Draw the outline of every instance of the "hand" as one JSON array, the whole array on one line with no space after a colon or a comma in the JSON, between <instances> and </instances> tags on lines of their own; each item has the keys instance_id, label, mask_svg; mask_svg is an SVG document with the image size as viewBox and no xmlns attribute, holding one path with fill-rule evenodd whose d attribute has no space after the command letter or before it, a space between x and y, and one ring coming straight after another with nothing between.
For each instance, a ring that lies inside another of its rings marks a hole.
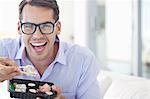
<instances>
[{"instance_id":1,"label":"hand","mask_svg":"<svg viewBox=\"0 0 150 99\"><path fill-rule=\"evenodd\" d=\"M0 81L7 80L9 80L13 78L13 77L21 74L20 71L19 67L17 66L16 62L8 58L0 57Z\"/></svg>"},{"instance_id":2,"label":"hand","mask_svg":"<svg viewBox=\"0 0 150 99\"><path fill-rule=\"evenodd\" d=\"M63 96L61 96L61 91L60 87L59 87L55 85L52 86L52 90L53 90L57 92L57 97L54 99L65 99L65 97Z\"/></svg>"}]
</instances>

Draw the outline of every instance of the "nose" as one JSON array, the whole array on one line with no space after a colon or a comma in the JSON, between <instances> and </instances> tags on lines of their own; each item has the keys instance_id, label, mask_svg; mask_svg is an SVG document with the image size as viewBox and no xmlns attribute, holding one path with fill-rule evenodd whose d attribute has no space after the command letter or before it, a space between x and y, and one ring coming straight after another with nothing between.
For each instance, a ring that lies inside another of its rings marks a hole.
<instances>
[{"instance_id":1,"label":"nose","mask_svg":"<svg viewBox=\"0 0 150 99\"><path fill-rule=\"evenodd\" d=\"M43 37L43 35L40 30L39 27L36 27L36 30L34 34L33 35L34 38L39 38Z\"/></svg>"}]
</instances>

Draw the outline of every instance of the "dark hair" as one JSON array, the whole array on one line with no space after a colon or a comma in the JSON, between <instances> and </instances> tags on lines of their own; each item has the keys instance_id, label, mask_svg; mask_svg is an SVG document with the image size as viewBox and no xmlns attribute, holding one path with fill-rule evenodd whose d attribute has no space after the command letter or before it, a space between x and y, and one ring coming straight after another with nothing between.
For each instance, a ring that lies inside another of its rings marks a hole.
<instances>
[{"instance_id":1,"label":"dark hair","mask_svg":"<svg viewBox=\"0 0 150 99\"><path fill-rule=\"evenodd\" d=\"M59 8L56 0L22 0L22 1L19 5L19 19L22 20L22 12L25 5L28 4L32 6L45 7L53 9L54 13L54 17L53 15L55 21L59 20Z\"/></svg>"}]
</instances>

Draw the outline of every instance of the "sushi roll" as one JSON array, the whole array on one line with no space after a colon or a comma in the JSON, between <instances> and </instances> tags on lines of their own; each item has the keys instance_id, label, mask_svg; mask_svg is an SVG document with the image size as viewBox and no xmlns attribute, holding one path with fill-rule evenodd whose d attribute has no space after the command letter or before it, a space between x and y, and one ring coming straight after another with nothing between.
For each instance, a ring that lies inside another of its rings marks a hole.
<instances>
[{"instance_id":1,"label":"sushi roll","mask_svg":"<svg viewBox=\"0 0 150 99\"><path fill-rule=\"evenodd\" d=\"M15 92L21 92L25 93L26 91L26 89L17 89L16 87Z\"/></svg>"},{"instance_id":2,"label":"sushi roll","mask_svg":"<svg viewBox=\"0 0 150 99\"><path fill-rule=\"evenodd\" d=\"M51 90L51 85L50 87L47 83L42 86L39 86L39 91L42 92L50 92Z\"/></svg>"},{"instance_id":3,"label":"sushi roll","mask_svg":"<svg viewBox=\"0 0 150 99\"><path fill-rule=\"evenodd\" d=\"M51 92L44 92L48 95L53 95L53 93Z\"/></svg>"},{"instance_id":4,"label":"sushi roll","mask_svg":"<svg viewBox=\"0 0 150 99\"><path fill-rule=\"evenodd\" d=\"M22 89L26 89L26 85L24 84L17 84L16 83L15 88Z\"/></svg>"},{"instance_id":5,"label":"sushi roll","mask_svg":"<svg viewBox=\"0 0 150 99\"><path fill-rule=\"evenodd\" d=\"M22 92L22 90L17 88L16 87L15 92Z\"/></svg>"},{"instance_id":6,"label":"sushi roll","mask_svg":"<svg viewBox=\"0 0 150 99\"><path fill-rule=\"evenodd\" d=\"M29 92L33 93L37 93L37 90L35 89L29 89Z\"/></svg>"},{"instance_id":7,"label":"sushi roll","mask_svg":"<svg viewBox=\"0 0 150 99\"><path fill-rule=\"evenodd\" d=\"M23 75L24 74L30 76L36 76L38 73L34 66L28 65L24 66L20 66L19 68L21 69Z\"/></svg>"},{"instance_id":8,"label":"sushi roll","mask_svg":"<svg viewBox=\"0 0 150 99\"><path fill-rule=\"evenodd\" d=\"M31 87L35 87L37 85L33 83L28 83L28 86Z\"/></svg>"},{"instance_id":9,"label":"sushi roll","mask_svg":"<svg viewBox=\"0 0 150 99\"><path fill-rule=\"evenodd\" d=\"M25 84L16 84L15 87L15 91L18 92L26 92L26 90L27 88Z\"/></svg>"}]
</instances>

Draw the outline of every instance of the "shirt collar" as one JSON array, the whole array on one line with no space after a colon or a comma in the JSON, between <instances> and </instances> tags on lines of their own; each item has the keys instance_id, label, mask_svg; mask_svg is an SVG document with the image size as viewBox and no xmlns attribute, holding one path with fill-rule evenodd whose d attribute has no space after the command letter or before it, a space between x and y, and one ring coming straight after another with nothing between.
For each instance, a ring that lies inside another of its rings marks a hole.
<instances>
[{"instance_id":1,"label":"shirt collar","mask_svg":"<svg viewBox=\"0 0 150 99\"><path fill-rule=\"evenodd\" d=\"M64 44L60 41L59 42L59 47L58 52L56 56L55 61L60 63L64 65L66 65L66 59L65 52L65 48Z\"/></svg>"},{"instance_id":2,"label":"shirt collar","mask_svg":"<svg viewBox=\"0 0 150 99\"><path fill-rule=\"evenodd\" d=\"M56 57L54 61L55 62L62 63L60 64L66 65L66 59L65 52L65 48L64 43L61 42L57 36L56 42L59 43L59 47ZM17 53L15 59L20 59L25 60L26 59L26 55L25 46L22 38L20 36L19 44L19 46L20 44L19 49Z\"/></svg>"}]
</instances>

